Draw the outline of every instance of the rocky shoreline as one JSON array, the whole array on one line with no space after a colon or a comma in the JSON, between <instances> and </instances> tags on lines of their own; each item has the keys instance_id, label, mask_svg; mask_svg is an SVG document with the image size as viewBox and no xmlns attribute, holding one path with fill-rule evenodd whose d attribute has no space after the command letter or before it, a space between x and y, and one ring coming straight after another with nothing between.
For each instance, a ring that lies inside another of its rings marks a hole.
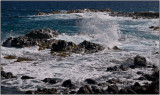
<instances>
[{"instance_id":1,"label":"rocky shoreline","mask_svg":"<svg viewBox=\"0 0 160 95\"><path fill-rule=\"evenodd\" d=\"M131 65L119 65L112 67L110 67L106 68L106 72L113 72L118 71L120 72L125 71L129 69L144 68L152 68L153 73L151 74L146 74L142 72L138 72L136 73L142 76L137 79L138 80L146 80L151 81L151 83L147 83L143 85L141 85L137 82L132 85L131 86L119 89L117 86L117 83L122 84L123 84L122 80L117 79L113 79L107 80L103 83L99 83L93 79L87 79L83 82L87 83L78 88L75 83L73 83L71 79L67 80L63 80L55 78L46 78L42 80L44 83L48 83L52 85L56 84L57 83L62 82L61 86L65 88L64 89L52 88L47 88L39 89L39 88L35 91L27 91L24 93L29 94L158 94L159 92L159 68L154 65L149 64L146 59L147 58L138 55L136 56L135 56ZM9 38L5 41L3 42L2 46L7 47L11 47L22 48L26 47L39 46L39 50L47 49L51 49L51 54L57 54L62 56L65 57L72 53L89 54L101 51L105 49L106 48L96 43L93 43L88 41L84 41L79 44L78 45L72 42L69 42L62 40L51 39L61 34L56 31L54 31L50 29L40 29L38 30L34 30L27 34L23 36L21 36L14 38ZM4 72L2 68L1 71L1 76L3 79L16 78L11 72ZM21 79L23 80L34 79L34 77L26 76L22 76ZM116 50L122 50L116 46L112 48Z\"/></svg>"},{"instance_id":2,"label":"rocky shoreline","mask_svg":"<svg viewBox=\"0 0 160 95\"><path fill-rule=\"evenodd\" d=\"M108 8L104 9L100 9L102 10L94 9L81 9L69 10L64 12L60 11L54 11L49 13L41 12L36 13L35 16L45 15L58 14L65 14L78 13L93 12L106 12L111 16L126 17L132 17L133 19L137 19L141 18L146 19L154 19L159 18L159 13L151 12L117 12L112 10Z\"/></svg>"}]
</instances>

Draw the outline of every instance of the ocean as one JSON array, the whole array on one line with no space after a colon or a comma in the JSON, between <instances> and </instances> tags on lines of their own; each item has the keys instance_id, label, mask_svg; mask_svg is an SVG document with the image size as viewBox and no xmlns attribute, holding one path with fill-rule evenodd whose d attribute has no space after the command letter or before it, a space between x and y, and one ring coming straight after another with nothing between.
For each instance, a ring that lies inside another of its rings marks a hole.
<instances>
[{"instance_id":1,"label":"ocean","mask_svg":"<svg viewBox=\"0 0 160 95\"><path fill-rule=\"evenodd\" d=\"M106 72L106 68L112 66L118 65L123 61L134 57L138 55L144 56L147 60L148 63L153 64L158 66L159 62L159 54L153 54L159 51L159 30L153 30L148 27L153 26L159 26L159 19L133 19L130 17L113 17L104 12L87 12L83 13L61 14L45 15L39 16L35 16L36 13L41 12L64 11L76 9L102 9L109 8L114 11L121 12L145 12L143 11L159 12L159 1L1 1L1 42L5 41L8 37L17 37L23 35L36 29L51 28L49 29L56 30L62 34L55 38L73 42L78 44L85 40L97 43L107 48L112 48L113 46L117 46L123 50L119 51L106 49L97 53L81 55L82 54L73 54L70 56L65 58L51 55L49 49L38 51L38 46L22 48L10 48L1 46L1 64L5 72L11 72L18 77L15 79L6 79L2 80L2 86L7 87L12 87L16 88L20 91L35 90L38 88L44 88L59 87L60 83L53 85L46 84L41 81L45 78L59 78L65 80L70 79L79 86L83 85L86 78L92 78L98 81L104 82L108 79L113 78L118 78L122 80L136 82L134 79L140 77L135 73L138 71L142 71L150 74L152 72L150 68L141 69L129 70L125 72ZM15 59L8 60L3 57L8 55L12 55L18 57L30 57L36 60L29 62L18 62L13 64L9 64L15 61ZM36 78L29 80L21 80L21 75L27 75ZM118 87L123 87L129 84L119 84ZM79 32L83 32L85 35L78 35ZM139 82L142 84L147 81L144 80ZM35 62L39 63L35 66L33 65L34 61ZM5 90L4 93L8 93Z\"/></svg>"}]
</instances>

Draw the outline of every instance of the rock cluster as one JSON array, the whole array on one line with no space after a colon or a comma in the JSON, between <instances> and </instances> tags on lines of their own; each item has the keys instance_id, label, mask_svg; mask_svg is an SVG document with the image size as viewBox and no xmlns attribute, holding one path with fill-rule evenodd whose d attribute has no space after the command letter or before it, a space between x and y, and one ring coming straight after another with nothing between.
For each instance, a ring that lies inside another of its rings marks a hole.
<instances>
[{"instance_id":1,"label":"rock cluster","mask_svg":"<svg viewBox=\"0 0 160 95\"><path fill-rule=\"evenodd\" d=\"M49 39L52 38L53 38L59 35L60 34L56 31L54 31L50 29L38 29L40 30L35 30L29 33L24 36L21 36L16 38L12 38L12 37L7 39L5 42L3 42L2 46L7 47L14 47L18 48L29 47L37 45L39 46L39 50L42 50L48 48L46 49L51 49L51 53L59 53L59 55L64 56L68 54L69 53L93 53L104 50L105 48L102 46L98 44L87 41L83 41L83 42L77 45L76 44L72 42L68 42L64 40Z\"/></svg>"},{"instance_id":2,"label":"rock cluster","mask_svg":"<svg viewBox=\"0 0 160 95\"><path fill-rule=\"evenodd\" d=\"M50 29L40 29L38 30L33 30L33 31L29 33L24 36L20 36L16 38L11 38L13 37L8 38L5 42L3 42L2 46L7 47L14 47L18 48L29 47L37 45L41 46L45 44L46 45L49 47L49 45L53 43L55 40L46 40L48 39L56 36L60 34L56 31L54 31Z\"/></svg>"},{"instance_id":3,"label":"rock cluster","mask_svg":"<svg viewBox=\"0 0 160 95\"><path fill-rule=\"evenodd\" d=\"M69 10L66 12L54 11L50 13L46 13L42 12L37 13L36 16L40 15L44 15L57 14L64 14L77 13L92 12L108 12L110 16L117 16L132 17L134 19L142 18L145 19L159 18L159 13L149 12L116 12L108 8L104 9L98 9L100 10L96 9L79 9Z\"/></svg>"}]
</instances>

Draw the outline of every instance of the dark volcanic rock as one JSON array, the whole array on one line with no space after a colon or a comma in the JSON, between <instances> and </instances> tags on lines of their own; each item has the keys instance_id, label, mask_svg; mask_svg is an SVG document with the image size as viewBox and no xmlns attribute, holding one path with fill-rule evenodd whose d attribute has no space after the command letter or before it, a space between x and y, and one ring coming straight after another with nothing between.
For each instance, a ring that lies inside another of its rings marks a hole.
<instances>
[{"instance_id":1,"label":"dark volcanic rock","mask_svg":"<svg viewBox=\"0 0 160 95\"><path fill-rule=\"evenodd\" d=\"M57 42L53 43L51 51L54 52L65 52L80 53L94 53L100 51L104 49L104 47L98 44L93 43L86 41L84 41L78 45L74 44L76 43L71 42L67 42L63 40L58 40Z\"/></svg>"},{"instance_id":2,"label":"dark volcanic rock","mask_svg":"<svg viewBox=\"0 0 160 95\"><path fill-rule=\"evenodd\" d=\"M52 84L55 84L61 81L61 79L53 78L45 78L45 79L41 81Z\"/></svg>"},{"instance_id":3,"label":"dark volcanic rock","mask_svg":"<svg viewBox=\"0 0 160 95\"><path fill-rule=\"evenodd\" d=\"M106 71L124 71L128 70L129 67L128 66L120 65L121 66L108 67Z\"/></svg>"},{"instance_id":4,"label":"dark volcanic rock","mask_svg":"<svg viewBox=\"0 0 160 95\"><path fill-rule=\"evenodd\" d=\"M115 85L109 85L107 91L115 93L118 93L118 87Z\"/></svg>"},{"instance_id":5,"label":"dark volcanic rock","mask_svg":"<svg viewBox=\"0 0 160 95\"><path fill-rule=\"evenodd\" d=\"M3 77L7 79L12 78L16 78L16 76L12 76L14 75L10 72L1 71L1 77Z\"/></svg>"},{"instance_id":6,"label":"dark volcanic rock","mask_svg":"<svg viewBox=\"0 0 160 95\"><path fill-rule=\"evenodd\" d=\"M112 48L115 50L123 50L119 48L117 48L119 47L115 46Z\"/></svg>"},{"instance_id":7,"label":"dark volcanic rock","mask_svg":"<svg viewBox=\"0 0 160 95\"><path fill-rule=\"evenodd\" d=\"M21 77L22 80L27 79L34 79L34 77L24 76Z\"/></svg>"},{"instance_id":8,"label":"dark volcanic rock","mask_svg":"<svg viewBox=\"0 0 160 95\"><path fill-rule=\"evenodd\" d=\"M70 87L74 86L71 81L70 78L69 80L65 80L62 84L63 87Z\"/></svg>"},{"instance_id":9,"label":"dark volcanic rock","mask_svg":"<svg viewBox=\"0 0 160 95\"><path fill-rule=\"evenodd\" d=\"M137 55L134 59L134 65L142 67L145 67L147 65L145 57L144 57Z\"/></svg>"},{"instance_id":10,"label":"dark volcanic rock","mask_svg":"<svg viewBox=\"0 0 160 95\"><path fill-rule=\"evenodd\" d=\"M84 41L77 46L85 53L93 53L106 49L104 47L100 45L95 43L91 43L91 42L84 40L86 41Z\"/></svg>"},{"instance_id":11,"label":"dark volcanic rock","mask_svg":"<svg viewBox=\"0 0 160 95\"><path fill-rule=\"evenodd\" d=\"M90 79L86 79L85 82L87 82L89 84L96 84L98 83L94 80L89 78Z\"/></svg>"},{"instance_id":12,"label":"dark volcanic rock","mask_svg":"<svg viewBox=\"0 0 160 95\"><path fill-rule=\"evenodd\" d=\"M50 30L52 29L46 28L48 29L43 29L35 30L25 35L27 36L27 37L35 39L48 39L59 35L60 34L56 31Z\"/></svg>"},{"instance_id":13,"label":"dark volcanic rock","mask_svg":"<svg viewBox=\"0 0 160 95\"><path fill-rule=\"evenodd\" d=\"M35 91L29 91L31 90L27 91L26 92L25 94L58 94L56 89L54 88L49 89L45 88L43 89L38 89Z\"/></svg>"},{"instance_id":14,"label":"dark volcanic rock","mask_svg":"<svg viewBox=\"0 0 160 95\"><path fill-rule=\"evenodd\" d=\"M59 52L60 51L75 51L73 50L77 49L77 45L75 43L71 42L67 42L63 40L58 40L58 42L57 43L53 43L52 46L51 52L52 51L58 52L57 51Z\"/></svg>"},{"instance_id":15,"label":"dark volcanic rock","mask_svg":"<svg viewBox=\"0 0 160 95\"><path fill-rule=\"evenodd\" d=\"M119 90L118 94L137 94L135 91L129 88L127 88Z\"/></svg>"},{"instance_id":16,"label":"dark volcanic rock","mask_svg":"<svg viewBox=\"0 0 160 95\"><path fill-rule=\"evenodd\" d=\"M16 38L11 38L13 37L8 38L5 42L3 42L2 46L7 47L16 47L18 48L29 47L33 46L38 45L42 47L50 47L51 49L51 45L56 41L54 40L46 40L48 39L56 36L60 34L59 33L50 29L42 29L38 30L35 30L29 33L24 36L20 36Z\"/></svg>"}]
</instances>

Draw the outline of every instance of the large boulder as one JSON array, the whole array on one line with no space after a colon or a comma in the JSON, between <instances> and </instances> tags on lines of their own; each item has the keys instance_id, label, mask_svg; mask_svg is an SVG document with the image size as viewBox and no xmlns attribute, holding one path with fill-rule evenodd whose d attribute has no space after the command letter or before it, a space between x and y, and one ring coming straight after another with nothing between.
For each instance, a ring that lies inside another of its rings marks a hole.
<instances>
[{"instance_id":1,"label":"large boulder","mask_svg":"<svg viewBox=\"0 0 160 95\"><path fill-rule=\"evenodd\" d=\"M75 43L71 42L67 42L63 40L58 40L57 42L52 44L51 52L52 51L56 51L54 52L61 51L72 51L77 48L77 45Z\"/></svg>"},{"instance_id":2,"label":"large boulder","mask_svg":"<svg viewBox=\"0 0 160 95\"><path fill-rule=\"evenodd\" d=\"M7 39L7 40L3 42L2 46L7 47L14 47L18 48L29 47L37 45L41 47L39 48L51 48L52 44L56 41L54 39L48 40L48 39L56 36L60 34L56 31L54 31L50 29L38 29L40 30L35 30L29 33L24 36L21 36L14 38L11 37Z\"/></svg>"},{"instance_id":3,"label":"large boulder","mask_svg":"<svg viewBox=\"0 0 160 95\"><path fill-rule=\"evenodd\" d=\"M34 79L34 77L26 76L22 76L21 79L23 80L30 79Z\"/></svg>"},{"instance_id":4,"label":"large boulder","mask_svg":"<svg viewBox=\"0 0 160 95\"><path fill-rule=\"evenodd\" d=\"M46 28L48 29L44 29L34 30L31 32L25 35L28 37L35 39L48 39L56 36L60 34L56 31L50 30L52 29Z\"/></svg>"},{"instance_id":5,"label":"large boulder","mask_svg":"<svg viewBox=\"0 0 160 95\"><path fill-rule=\"evenodd\" d=\"M138 56L134 57L134 65L138 66L143 67L147 66L146 59L147 58L137 55Z\"/></svg>"},{"instance_id":6,"label":"large boulder","mask_svg":"<svg viewBox=\"0 0 160 95\"><path fill-rule=\"evenodd\" d=\"M79 49L81 49L82 52L87 53L93 53L104 50L105 48L104 47L100 45L95 43L91 43L91 42L84 40L86 41L84 41L78 45Z\"/></svg>"},{"instance_id":7,"label":"large boulder","mask_svg":"<svg viewBox=\"0 0 160 95\"><path fill-rule=\"evenodd\" d=\"M55 84L63 80L56 78L46 78L43 80L42 81L46 83Z\"/></svg>"}]
</instances>

